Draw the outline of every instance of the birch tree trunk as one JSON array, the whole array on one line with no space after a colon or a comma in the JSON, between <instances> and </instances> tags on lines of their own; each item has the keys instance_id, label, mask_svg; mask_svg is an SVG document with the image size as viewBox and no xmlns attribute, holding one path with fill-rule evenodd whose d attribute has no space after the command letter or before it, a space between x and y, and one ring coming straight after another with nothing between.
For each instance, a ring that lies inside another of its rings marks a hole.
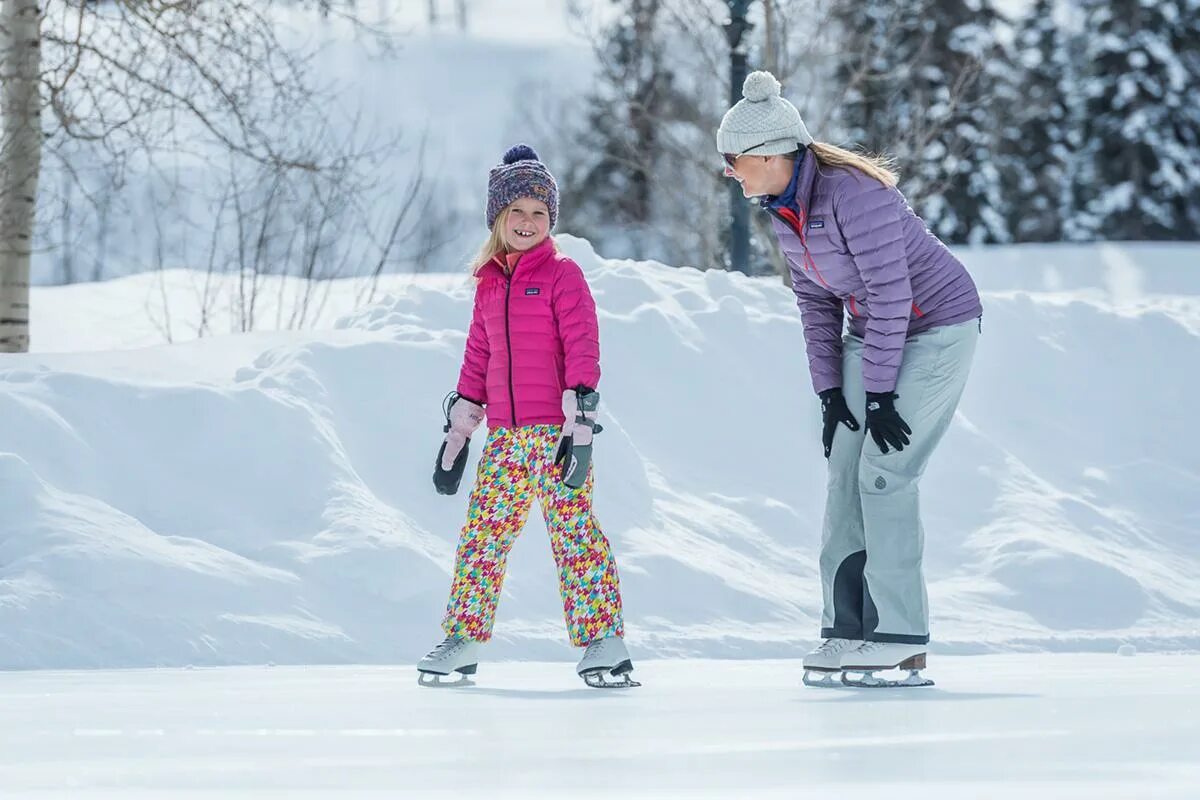
<instances>
[{"instance_id":1,"label":"birch tree trunk","mask_svg":"<svg viewBox=\"0 0 1200 800\"><path fill-rule=\"evenodd\" d=\"M40 15L37 0L0 0L0 77L3 83L2 114L2 139L0 143L0 352L27 352L29 347L29 303L30 261L42 144L40 82Z\"/></svg>"}]
</instances>

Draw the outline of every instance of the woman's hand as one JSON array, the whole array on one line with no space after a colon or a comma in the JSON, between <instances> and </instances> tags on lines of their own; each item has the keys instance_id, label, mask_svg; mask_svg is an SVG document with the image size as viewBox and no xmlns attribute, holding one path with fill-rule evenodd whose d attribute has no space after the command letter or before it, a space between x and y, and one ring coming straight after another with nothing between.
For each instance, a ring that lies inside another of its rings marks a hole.
<instances>
[{"instance_id":1,"label":"woman's hand","mask_svg":"<svg viewBox=\"0 0 1200 800\"><path fill-rule=\"evenodd\" d=\"M822 441L824 448L824 454L827 459L830 457L832 445L836 428L839 423L844 424L852 431L859 431L859 425L857 420L848 408L842 391L840 387L825 390L819 393L823 423Z\"/></svg>"},{"instance_id":2,"label":"woman's hand","mask_svg":"<svg viewBox=\"0 0 1200 800\"><path fill-rule=\"evenodd\" d=\"M911 429L895 409L894 401L898 396L892 392L880 393L866 392L866 428L883 454L889 453L889 445L897 451L902 451L910 442Z\"/></svg>"}]
</instances>

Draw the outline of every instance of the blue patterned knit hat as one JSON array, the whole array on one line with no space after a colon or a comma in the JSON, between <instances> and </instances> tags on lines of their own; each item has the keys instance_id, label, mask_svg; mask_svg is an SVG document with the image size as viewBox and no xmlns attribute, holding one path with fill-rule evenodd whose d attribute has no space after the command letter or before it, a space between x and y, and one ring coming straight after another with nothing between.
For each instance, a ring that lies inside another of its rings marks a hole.
<instances>
[{"instance_id":1,"label":"blue patterned knit hat","mask_svg":"<svg viewBox=\"0 0 1200 800\"><path fill-rule=\"evenodd\" d=\"M501 164L491 169L489 175L486 215L487 227L491 230L499 213L510 204L520 198L532 198L545 203L549 210L550 229L553 230L558 214L558 189L555 179L532 148L524 144L518 144L509 149L504 155Z\"/></svg>"}]
</instances>

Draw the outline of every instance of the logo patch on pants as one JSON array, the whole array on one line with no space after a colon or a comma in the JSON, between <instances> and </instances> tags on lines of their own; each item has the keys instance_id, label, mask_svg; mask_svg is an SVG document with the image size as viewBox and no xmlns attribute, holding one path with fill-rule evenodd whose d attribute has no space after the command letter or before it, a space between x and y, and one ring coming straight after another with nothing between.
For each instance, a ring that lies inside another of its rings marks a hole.
<instances>
[{"instance_id":1,"label":"logo patch on pants","mask_svg":"<svg viewBox=\"0 0 1200 800\"><path fill-rule=\"evenodd\" d=\"M882 490L886 488L887 484L886 480L881 476L880 476L875 479L874 483L875 489Z\"/></svg>"}]
</instances>

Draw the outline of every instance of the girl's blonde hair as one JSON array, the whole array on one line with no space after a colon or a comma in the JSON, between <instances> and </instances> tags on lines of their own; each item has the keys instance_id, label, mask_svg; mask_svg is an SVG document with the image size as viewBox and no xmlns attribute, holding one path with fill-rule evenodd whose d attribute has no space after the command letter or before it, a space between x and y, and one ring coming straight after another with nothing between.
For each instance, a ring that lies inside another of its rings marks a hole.
<instances>
[{"instance_id":1,"label":"girl's blonde hair","mask_svg":"<svg viewBox=\"0 0 1200 800\"><path fill-rule=\"evenodd\" d=\"M478 280L480 272L483 268L498 255L506 254L508 249L504 237L504 231L507 227L507 218L511 208L511 204L498 213L489 236L471 262L471 272L473 277ZM557 253L557 244L555 248Z\"/></svg>"},{"instance_id":2,"label":"girl's blonde hair","mask_svg":"<svg viewBox=\"0 0 1200 800\"><path fill-rule=\"evenodd\" d=\"M484 266L499 254L505 253L507 249L503 233L506 228L509 211L509 207L504 207L497 216L488 237L471 263L471 271L474 278L478 280L479 274Z\"/></svg>"},{"instance_id":3,"label":"girl's blonde hair","mask_svg":"<svg viewBox=\"0 0 1200 800\"><path fill-rule=\"evenodd\" d=\"M895 187L899 181L894 159L888 156L874 154L856 153L828 143L814 142L808 146L821 166L850 167L858 170L889 187Z\"/></svg>"}]
</instances>

